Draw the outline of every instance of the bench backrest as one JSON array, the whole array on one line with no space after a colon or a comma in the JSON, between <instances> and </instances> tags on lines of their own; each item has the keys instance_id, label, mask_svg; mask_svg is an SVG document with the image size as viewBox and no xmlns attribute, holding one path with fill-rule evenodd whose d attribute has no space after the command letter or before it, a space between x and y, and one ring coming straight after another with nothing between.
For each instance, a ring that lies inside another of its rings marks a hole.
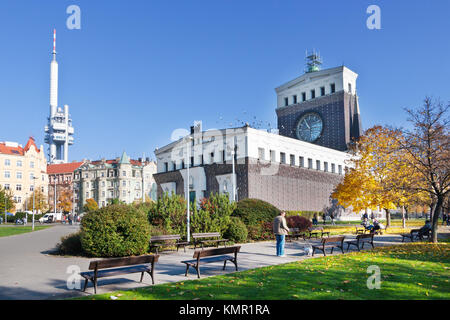
<instances>
[{"instance_id":1,"label":"bench backrest","mask_svg":"<svg viewBox=\"0 0 450 320\"><path fill-rule=\"evenodd\" d=\"M208 249L200 250L196 250L194 253L193 258L198 259L202 257L213 256L214 256L233 253L236 254L240 251L241 246L231 246L233 247L217 248Z\"/></svg>"},{"instance_id":2,"label":"bench backrest","mask_svg":"<svg viewBox=\"0 0 450 320\"><path fill-rule=\"evenodd\" d=\"M375 233L370 233L372 234L361 234L357 235L356 239L358 240L363 239L367 239L372 238L373 240L374 234Z\"/></svg>"},{"instance_id":3,"label":"bench backrest","mask_svg":"<svg viewBox=\"0 0 450 320\"><path fill-rule=\"evenodd\" d=\"M342 242L345 238L345 236L333 236L335 237L322 238L322 244L334 242Z\"/></svg>"},{"instance_id":4,"label":"bench backrest","mask_svg":"<svg viewBox=\"0 0 450 320\"><path fill-rule=\"evenodd\" d=\"M116 258L101 260L91 261L89 265L89 270L101 269L115 267L134 265L142 264L153 263L158 261L159 255L144 255L146 256L126 257L120 258Z\"/></svg>"},{"instance_id":5,"label":"bench backrest","mask_svg":"<svg viewBox=\"0 0 450 320\"><path fill-rule=\"evenodd\" d=\"M150 242L155 241L174 240L180 240L181 238L182 237L178 234L174 235L166 235L152 236L150 240Z\"/></svg>"},{"instance_id":6,"label":"bench backrest","mask_svg":"<svg viewBox=\"0 0 450 320\"><path fill-rule=\"evenodd\" d=\"M214 232L210 233L193 233L192 236L194 239L201 238L206 238L217 237L221 237L220 233L218 232Z\"/></svg>"}]
</instances>

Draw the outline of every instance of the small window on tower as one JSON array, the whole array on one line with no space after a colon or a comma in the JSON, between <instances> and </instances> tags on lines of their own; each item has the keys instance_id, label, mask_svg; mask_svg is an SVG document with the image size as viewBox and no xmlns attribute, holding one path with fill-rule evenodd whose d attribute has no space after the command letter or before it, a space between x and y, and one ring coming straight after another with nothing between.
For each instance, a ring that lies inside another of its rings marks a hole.
<instances>
[{"instance_id":1,"label":"small window on tower","mask_svg":"<svg viewBox=\"0 0 450 320\"><path fill-rule=\"evenodd\" d=\"M296 104L297 104L297 95L294 95L293 98L293 103Z\"/></svg>"},{"instance_id":2,"label":"small window on tower","mask_svg":"<svg viewBox=\"0 0 450 320\"><path fill-rule=\"evenodd\" d=\"M302 94L302 100L303 102L306 101L306 94L304 91Z\"/></svg>"},{"instance_id":3,"label":"small window on tower","mask_svg":"<svg viewBox=\"0 0 450 320\"><path fill-rule=\"evenodd\" d=\"M321 96L323 96L325 95L325 87L322 87L320 88Z\"/></svg>"},{"instance_id":4,"label":"small window on tower","mask_svg":"<svg viewBox=\"0 0 450 320\"><path fill-rule=\"evenodd\" d=\"M335 93L335 83L333 83L330 85L330 89L331 93Z\"/></svg>"},{"instance_id":5,"label":"small window on tower","mask_svg":"<svg viewBox=\"0 0 450 320\"><path fill-rule=\"evenodd\" d=\"M315 97L315 90L313 90L315 89L311 90L311 99L314 99Z\"/></svg>"},{"instance_id":6,"label":"small window on tower","mask_svg":"<svg viewBox=\"0 0 450 320\"><path fill-rule=\"evenodd\" d=\"M285 106L288 106L289 102L288 103L288 98L286 97L284 98Z\"/></svg>"},{"instance_id":7,"label":"small window on tower","mask_svg":"<svg viewBox=\"0 0 450 320\"><path fill-rule=\"evenodd\" d=\"M352 88L351 83L348 83L348 92L351 93L352 93Z\"/></svg>"}]
</instances>

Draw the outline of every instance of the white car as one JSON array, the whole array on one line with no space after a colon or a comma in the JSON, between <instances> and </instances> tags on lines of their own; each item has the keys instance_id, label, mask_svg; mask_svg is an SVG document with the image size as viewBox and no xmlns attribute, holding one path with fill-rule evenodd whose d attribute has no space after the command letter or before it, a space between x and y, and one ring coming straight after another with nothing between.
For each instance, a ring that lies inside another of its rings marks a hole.
<instances>
[{"instance_id":1,"label":"white car","mask_svg":"<svg viewBox=\"0 0 450 320\"><path fill-rule=\"evenodd\" d=\"M39 223L41 224L46 223L50 223L54 222L54 215L52 214L48 214L48 213L46 214L42 217L39 219Z\"/></svg>"}]
</instances>

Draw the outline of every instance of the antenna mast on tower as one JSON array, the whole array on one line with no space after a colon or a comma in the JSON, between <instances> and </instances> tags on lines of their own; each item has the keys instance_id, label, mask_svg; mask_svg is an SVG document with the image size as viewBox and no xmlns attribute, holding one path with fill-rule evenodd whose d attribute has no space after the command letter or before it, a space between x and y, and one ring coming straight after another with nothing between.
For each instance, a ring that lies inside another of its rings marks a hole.
<instances>
[{"instance_id":1,"label":"antenna mast on tower","mask_svg":"<svg viewBox=\"0 0 450 320\"><path fill-rule=\"evenodd\" d=\"M322 64L322 60L320 56L320 53L316 53L316 51L314 50L310 53L306 52L306 59L305 57L306 63L306 67L305 72L308 73L319 71L320 71L320 67Z\"/></svg>"}]
</instances>

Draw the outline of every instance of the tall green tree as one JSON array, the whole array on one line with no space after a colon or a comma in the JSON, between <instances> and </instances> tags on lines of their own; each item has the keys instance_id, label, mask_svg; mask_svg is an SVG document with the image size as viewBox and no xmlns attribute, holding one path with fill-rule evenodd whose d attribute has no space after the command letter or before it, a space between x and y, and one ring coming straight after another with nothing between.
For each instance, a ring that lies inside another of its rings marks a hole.
<instances>
[{"instance_id":1,"label":"tall green tree","mask_svg":"<svg viewBox=\"0 0 450 320\"><path fill-rule=\"evenodd\" d=\"M6 205L6 211L9 212L14 212L15 210L15 204L13 200L13 196L11 191L5 189L0 186L0 214L3 218L4 219L3 215L5 211L5 203Z\"/></svg>"}]
</instances>

